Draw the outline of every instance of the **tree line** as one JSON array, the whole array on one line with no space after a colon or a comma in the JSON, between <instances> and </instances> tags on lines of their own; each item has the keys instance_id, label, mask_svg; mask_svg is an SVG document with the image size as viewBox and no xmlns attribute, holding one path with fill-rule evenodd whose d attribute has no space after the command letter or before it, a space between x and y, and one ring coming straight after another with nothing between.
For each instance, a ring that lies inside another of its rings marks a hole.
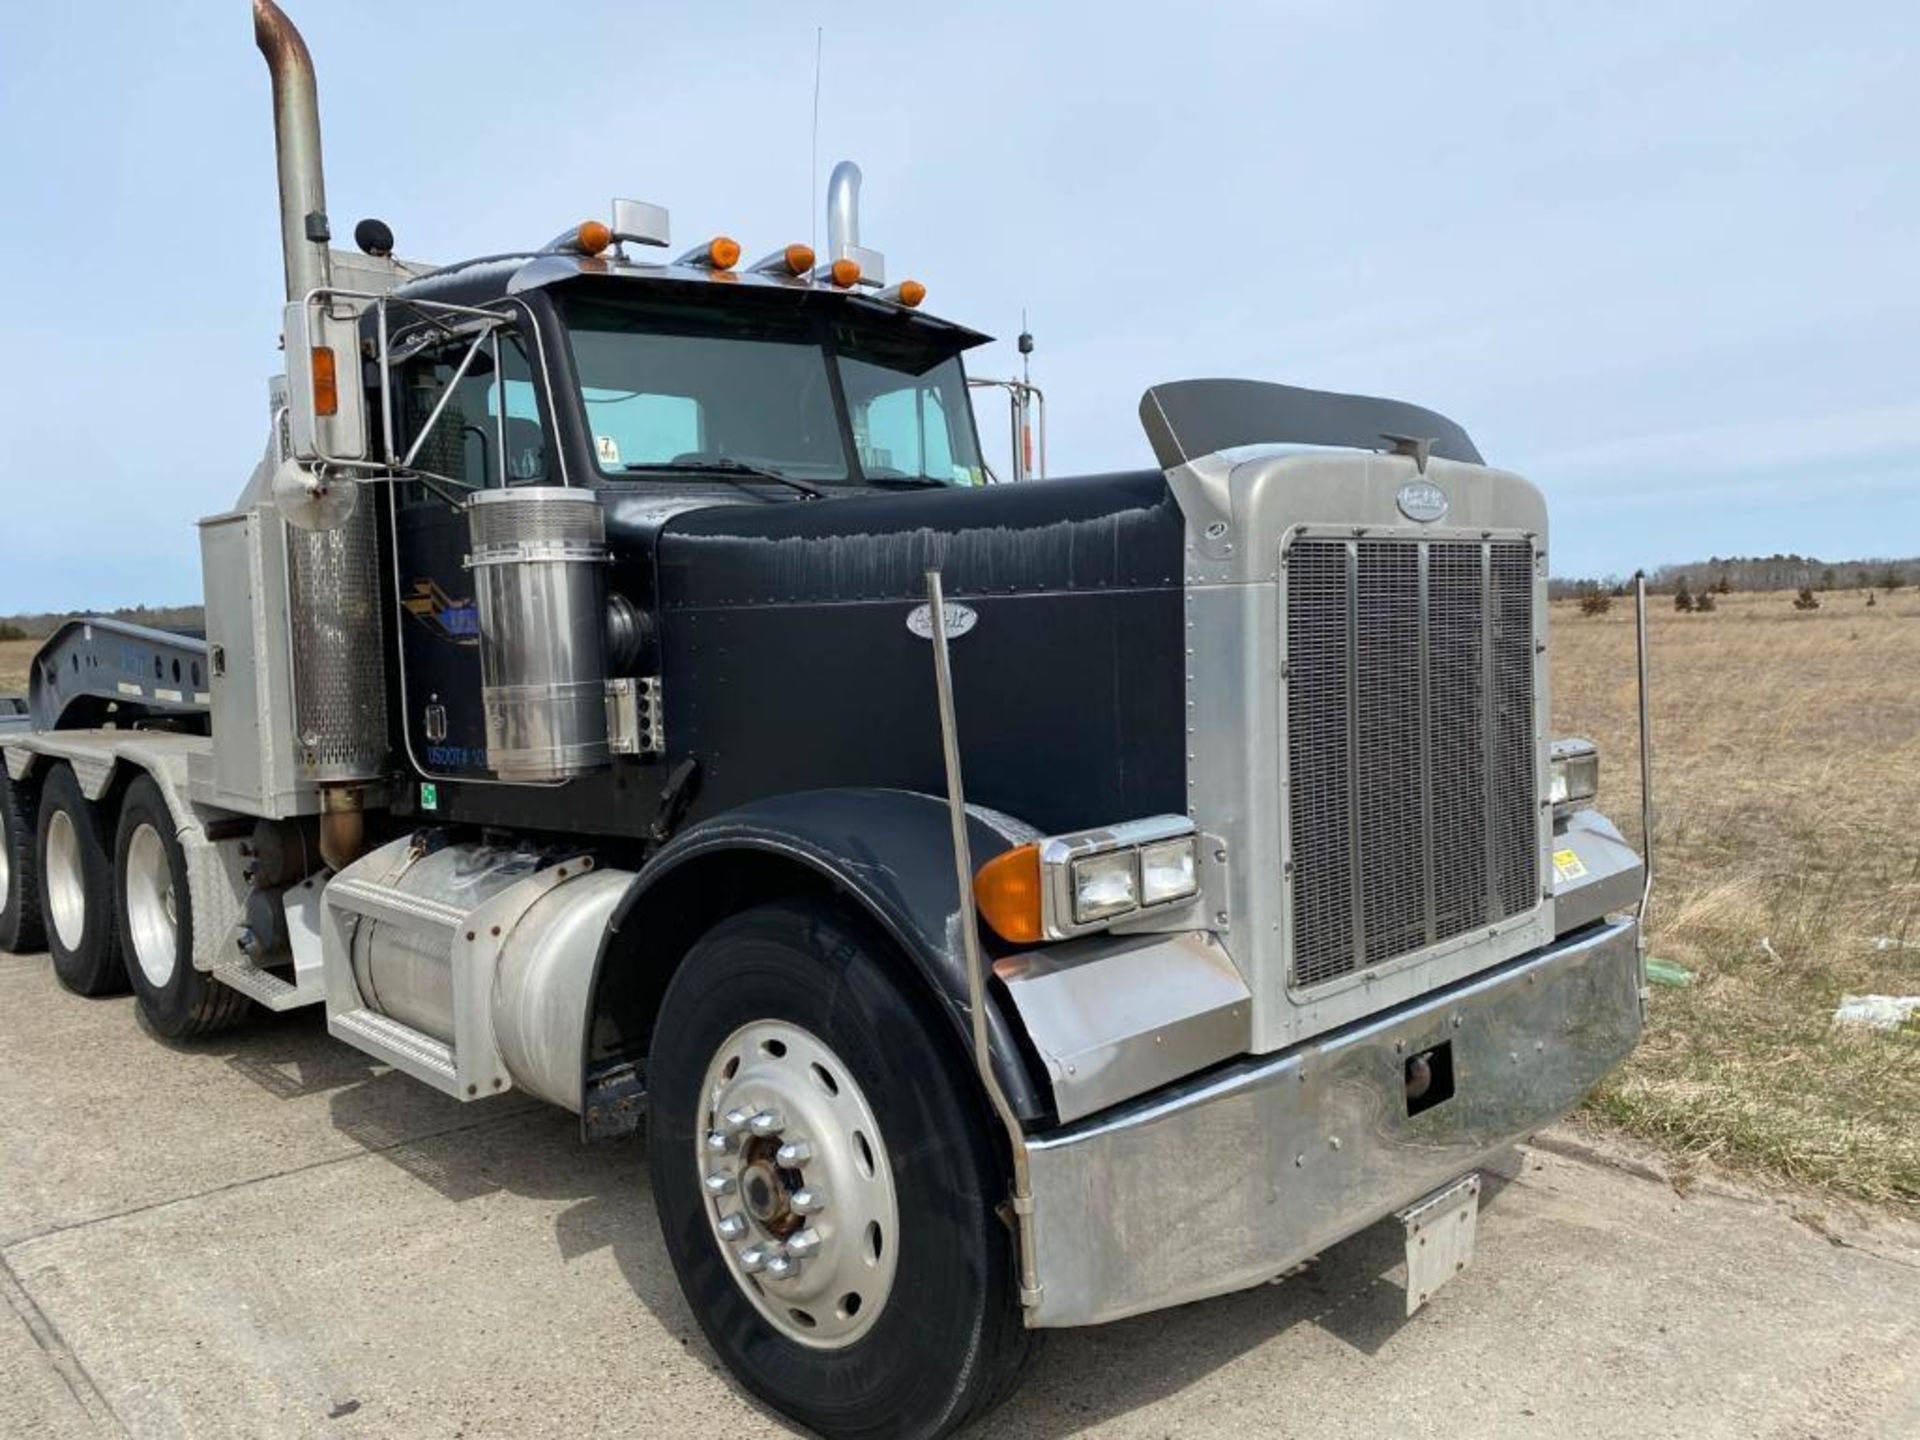
<instances>
[{"instance_id":1,"label":"tree line","mask_svg":"<svg viewBox=\"0 0 1920 1440\"><path fill-rule=\"evenodd\" d=\"M1648 588L1651 593L1672 595L1683 590L1694 596L1742 592L1872 590L1891 592L1920 583L1920 557L1834 561L1795 554L1778 554L1764 557L1712 557L1704 561L1663 566L1648 572ZM1575 598L1593 594L1620 596L1629 593L1632 578L1613 575L1601 577L1556 577L1549 582L1552 598Z\"/></svg>"}]
</instances>

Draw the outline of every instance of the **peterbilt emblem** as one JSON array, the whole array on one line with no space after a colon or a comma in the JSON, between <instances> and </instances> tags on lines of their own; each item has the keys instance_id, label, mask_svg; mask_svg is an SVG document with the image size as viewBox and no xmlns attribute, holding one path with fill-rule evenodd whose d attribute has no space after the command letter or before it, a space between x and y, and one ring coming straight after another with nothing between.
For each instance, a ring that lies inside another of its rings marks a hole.
<instances>
[{"instance_id":1,"label":"peterbilt emblem","mask_svg":"<svg viewBox=\"0 0 1920 1440\"><path fill-rule=\"evenodd\" d=\"M954 602L944 604L943 629L948 640L956 639L970 632L978 621L977 613L966 605ZM906 623L909 631L920 638L930 640L934 633L931 606L923 603L910 612Z\"/></svg>"},{"instance_id":2,"label":"peterbilt emblem","mask_svg":"<svg viewBox=\"0 0 1920 1440\"><path fill-rule=\"evenodd\" d=\"M1413 480L1402 486L1397 493L1397 507L1407 518L1420 523L1431 523L1444 518L1448 512L1450 503L1447 493L1429 480Z\"/></svg>"}]
</instances>

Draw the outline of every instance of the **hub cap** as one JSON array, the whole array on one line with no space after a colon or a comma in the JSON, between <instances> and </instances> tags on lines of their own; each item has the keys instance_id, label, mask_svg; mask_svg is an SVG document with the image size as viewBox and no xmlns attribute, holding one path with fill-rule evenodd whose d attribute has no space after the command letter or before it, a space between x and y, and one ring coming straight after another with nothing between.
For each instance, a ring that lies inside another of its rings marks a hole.
<instances>
[{"instance_id":1,"label":"hub cap","mask_svg":"<svg viewBox=\"0 0 1920 1440\"><path fill-rule=\"evenodd\" d=\"M153 826L143 823L136 829L128 847L124 877L128 937L143 976L154 989L162 989L170 982L177 960L177 909L172 873L164 842Z\"/></svg>"},{"instance_id":2,"label":"hub cap","mask_svg":"<svg viewBox=\"0 0 1920 1440\"><path fill-rule=\"evenodd\" d=\"M45 861L46 890L45 903L56 935L66 952L76 952L84 940L86 925L86 901L83 865L78 836L70 815L65 809L54 809L49 817Z\"/></svg>"},{"instance_id":3,"label":"hub cap","mask_svg":"<svg viewBox=\"0 0 1920 1440\"><path fill-rule=\"evenodd\" d=\"M732 1275L759 1311L782 1335L813 1348L838 1349L858 1340L876 1321L891 1291L898 1243L898 1213L890 1164L874 1112L841 1058L810 1032L782 1021L762 1021L740 1028L719 1048L705 1076L695 1145L712 1234Z\"/></svg>"}]
</instances>

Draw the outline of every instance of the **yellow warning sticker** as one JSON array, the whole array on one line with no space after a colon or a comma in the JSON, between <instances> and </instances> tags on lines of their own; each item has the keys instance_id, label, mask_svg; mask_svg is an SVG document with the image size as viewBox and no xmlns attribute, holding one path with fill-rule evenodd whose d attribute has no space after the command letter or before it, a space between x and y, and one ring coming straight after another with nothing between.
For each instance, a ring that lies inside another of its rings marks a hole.
<instances>
[{"instance_id":1,"label":"yellow warning sticker","mask_svg":"<svg viewBox=\"0 0 1920 1440\"><path fill-rule=\"evenodd\" d=\"M1557 880L1566 881L1580 878L1588 874L1587 869L1577 852L1571 848L1554 851L1553 858L1554 870Z\"/></svg>"}]
</instances>

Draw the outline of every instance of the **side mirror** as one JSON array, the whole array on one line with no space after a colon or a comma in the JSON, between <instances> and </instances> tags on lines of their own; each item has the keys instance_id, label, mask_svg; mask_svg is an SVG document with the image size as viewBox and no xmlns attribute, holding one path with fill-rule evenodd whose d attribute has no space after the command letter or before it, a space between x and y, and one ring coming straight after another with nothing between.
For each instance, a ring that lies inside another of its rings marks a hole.
<instances>
[{"instance_id":1,"label":"side mirror","mask_svg":"<svg viewBox=\"0 0 1920 1440\"><path fill-rule=\"evenodd\" d=\"M368 459L367 419L360 373L359 326L355 315L336 313L334 305L323 296L315 300L290 303L284 311L283 335L286 360L290 458L319 464Z\"/></svg>"}]
</instances>

